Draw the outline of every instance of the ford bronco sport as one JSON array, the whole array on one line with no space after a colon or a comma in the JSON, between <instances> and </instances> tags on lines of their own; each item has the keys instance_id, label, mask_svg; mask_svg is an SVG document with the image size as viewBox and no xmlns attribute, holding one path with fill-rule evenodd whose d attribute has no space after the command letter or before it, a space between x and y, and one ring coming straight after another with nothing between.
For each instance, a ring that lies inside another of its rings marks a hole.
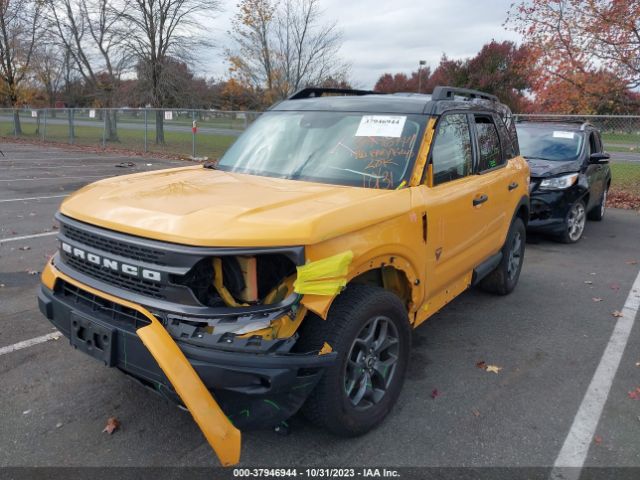
<instances>
[{"instance_id":1,"label":"ford bronco sport","mask_svg":"<svg viewBox=\"0 0 640 480\"><path fill-rule=\"evenodd\" d=\"M249 127L217 163L116 177L90 184L65 200L58 213L60 249L43 271L39 300L40 310L77 348L185 405L224 465L239 462L241 429L276 426L300 409L313 421L338 435L352 436L365 433L383 420L399 396L409 357L411 331L473 284L501 295L513 291L522 267L529 210L527 161L520 157L511 112L494 97L477 91L439 87L431 95L387 94L353 90L306 88L270 109Z\"/></svg>"}]
</instances>

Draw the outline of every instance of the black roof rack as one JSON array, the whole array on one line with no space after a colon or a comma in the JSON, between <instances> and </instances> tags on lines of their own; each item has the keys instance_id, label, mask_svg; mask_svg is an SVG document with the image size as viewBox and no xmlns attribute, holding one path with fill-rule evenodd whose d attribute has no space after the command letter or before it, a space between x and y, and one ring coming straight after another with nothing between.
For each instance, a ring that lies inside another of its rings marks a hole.
<instances>
[{"instance_id":1,"label":"black roof rack","mask_svg":"<svg viewBox=\"0 0 640 480\"><path fill-rule=\"evenodd\" d=\"M341 88L306 87L296 92L288 98L288 100L305 99L305 98L320 97L326 94L341 95L353 95L357 96L373 94L380 94L382 93L368 90L364 90Z\"/></svg>"},{"instance_id":2,"label":"black roof rack","mask_svg":"<svg viewBox=\"0 0 640 480\"><path fill-rule=\"evenodd\" d=\"M593 123L579 119L575 119L550 116L546 116L532 117L516 115L516 123L530 122L531 123L551 123L572 124L580 126L580 130L584 131L588 127L593 127Z\"/></svg>"},{"instance_id":3,"label":"black roof rack","mask_svg":"<svg viewBox=\"0 0 640 480\"><path fill-rule=\"evenodd\" d=\"M434 101L445 100L453 100L456 95L468 97L471 99L481 99L496 102L500 102L496 96L479 91L470 89L445 86L438 86L434 88L431 99Z\"/></svg>"}]
</instances>

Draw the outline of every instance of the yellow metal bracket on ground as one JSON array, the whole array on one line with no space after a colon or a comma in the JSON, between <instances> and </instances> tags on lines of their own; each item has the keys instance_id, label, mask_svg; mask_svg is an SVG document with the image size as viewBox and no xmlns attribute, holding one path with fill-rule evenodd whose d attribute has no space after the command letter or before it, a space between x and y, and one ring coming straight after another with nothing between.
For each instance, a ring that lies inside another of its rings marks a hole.
<instances>
[{"instance_id":1,"label":"yellow metal bracket on ground","mask_svg":"<svg viewBox=\"0 0 640 480\"><path fill-rule=\"evenodd\" d=\"M294 291L299 294L326 295L332 296L338 294L346 286L346 278L350 264L353 259L353 252L349 250L327 258L308 263L305 265L297 267L297 277L294 283Z\"/></svg>"},{"instance_id":2,"label":"yellow metal bracket on ground","mask_svg":"<svg viewBox=\"0 0 640 480\"><path fill-rule=\"evenodd\" d=\"M231 423L182 352L163 326L150 312L138 305L115 297L82 284L55 269L52 265L48 263L46 270L52 270L42 274L43 280L49 279L51 273L56 276L77 287L118 304L131 308L141 313L150 320L150 324L137 330L139 336L169 380L200 428L208 442L214 450L223 466L229 466L237 464L240 458L241 444L241 432Z\"/></svg>"}]
</instances>

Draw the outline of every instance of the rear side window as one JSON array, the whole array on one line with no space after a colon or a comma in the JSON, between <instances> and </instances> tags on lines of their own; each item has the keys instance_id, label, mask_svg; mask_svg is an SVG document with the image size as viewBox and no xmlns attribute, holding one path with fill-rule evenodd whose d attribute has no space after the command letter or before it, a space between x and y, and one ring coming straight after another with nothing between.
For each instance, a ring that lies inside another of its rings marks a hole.
<instances>
[{"instance_id":1,"label":"rear side window","mask_svg":"<svg viewBox=\"0 0 640 480\"><path fill-rule=\"evenodd\" d=\"M514 143L515 139L510 134L502 119L494 116L494 120L497 127L500 135L500 139L502 146L503 153L505 160L511 159L517 156L517 149Z\"/></svg>"},{"instance_id":2,"label":"rear side window","mask_svg":"<svg viewBox=\"0 0 640 480\"><path fill-rule=\"evenodd\" d=\"M485 171L499 166L504 163L504 159L502 155L500 141L497 129L491 116L481 115L474 115L477 135L479 154L479 171Z\"/></svg>"},{"instance_id":3,"label":"rear side window","mask_svg":"<svg viewBox=\"0 0 640 480\"><path fill-rule=\"evenodd\" d=\"M473 159L470 129L466 114L446 114L440 120L433 145L432 153L433 175L433 184L436 185L464 177L470 174L472 170Z\"/></svg>"}]
</instances>

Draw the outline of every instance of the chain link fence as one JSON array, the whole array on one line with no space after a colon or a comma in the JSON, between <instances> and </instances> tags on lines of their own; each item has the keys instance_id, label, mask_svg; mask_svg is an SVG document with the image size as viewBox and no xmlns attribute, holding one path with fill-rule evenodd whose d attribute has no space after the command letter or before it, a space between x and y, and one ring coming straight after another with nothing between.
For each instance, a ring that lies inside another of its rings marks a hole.
<instances>
[{"instance_id":1,"label":"chain link fence","mask_svg":"<svg viewBox=\"0 0 640 480\"><path fill-rule=\"evenodd\" d=\"M0 137L91 146L99 148L111 148L142 152L162 153L197 158L219 158L237 137L261 113L257 112L174 109L139 109L59 108L55 109L0 109Z\"/></svg>"},{"instance_id":2,"label":"chain link fence","mask_svg":"<svg viewBox=\"0 0 640 480\"><path fill-rule=\"evenodd\" d=\"M136 152L161 153L199 159L218 159L245 128L259 116L261 112L175 109L135 109L63 108L59 109L0 109L0 137L90 146L100 149L121 149ZM605 150L611 154L611 167L613 175L612 189L634 196L636 204L640 205L640 116L549 115L517 114L516 120L572 121L589 122L601 130Z\"/></svg>"}]
</instances>

